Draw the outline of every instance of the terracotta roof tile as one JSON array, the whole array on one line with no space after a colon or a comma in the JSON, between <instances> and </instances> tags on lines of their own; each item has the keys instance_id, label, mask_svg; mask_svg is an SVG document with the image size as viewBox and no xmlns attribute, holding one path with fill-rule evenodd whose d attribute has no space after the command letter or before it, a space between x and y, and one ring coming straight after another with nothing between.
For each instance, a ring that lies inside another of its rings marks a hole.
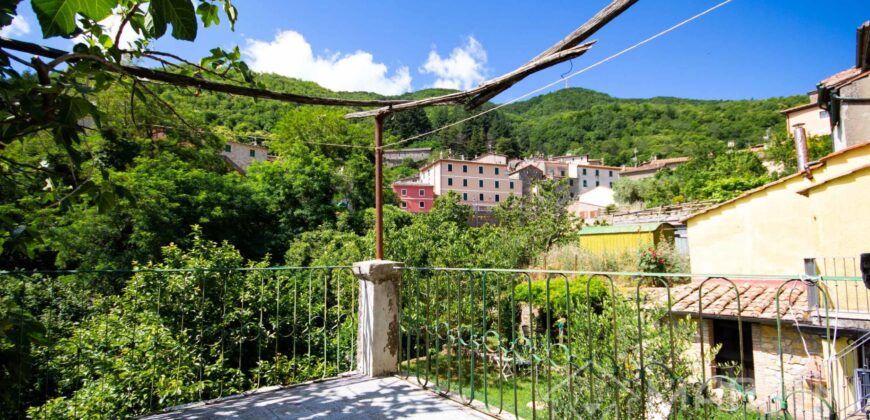
<instances>
[{"instance_id":1,"label":"terracotta roof tile","mask_svg":"<svg viewBox=\"0 0 870 420\"><path fill-rule=\"evenodd\" d=\"M758 280L735 280L733 286L726 281L712 280L704 284L702 293L698 294L702 281L674 287L670 290L672 306L671 311L676 313L697 314L700 300L701 312L707 316L717 316L738 317L738 293L740 304L740 317L776 320L776 296L778 288L784 283L780 281ZM793 283L783 287L780 293L780 308L779 315L781 319L791 319L806 320L809 314L806 287L802 284ZM660 304L667 305L666 290L660 288L651 290L650 296Z\"/></svg>"},{"instance_id":2,"label":"terracotta roof tile","mask_svg":"<svg viewBox=\"0 0 870 420\"><path fill-rule=\"evenodd\" d=\"M646 162L639 166L635 167L625 167L622 171L622 173L629 173L646 171L653 170L657 170L662 168L670 164L678 164L687 162L691 158L687 157L676 157L672 158L668 158L658 159L650 162Z\"/></svg>"}]
</instances>

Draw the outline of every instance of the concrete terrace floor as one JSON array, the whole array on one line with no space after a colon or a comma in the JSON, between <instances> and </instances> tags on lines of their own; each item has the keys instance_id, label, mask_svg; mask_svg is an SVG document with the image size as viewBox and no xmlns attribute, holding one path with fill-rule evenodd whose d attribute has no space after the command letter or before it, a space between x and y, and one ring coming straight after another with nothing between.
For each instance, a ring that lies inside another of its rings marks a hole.
<instances>
[{"instance_id":1,"label":"concrete terrace floor","mask_svg":"<svg viewBox=\"0 0 870 420\"><path fill-rule=\"evenodd\" d=\"M223 418L246 419L482 419L492 418L431 392L420 388L396 377L367 378L357 374L324 381L275 389L261 389L248 394L229 397L212 402L191 404L172 411L145 417L152 420L175 419L204 419Z\"/></svg>"}]
</instances>

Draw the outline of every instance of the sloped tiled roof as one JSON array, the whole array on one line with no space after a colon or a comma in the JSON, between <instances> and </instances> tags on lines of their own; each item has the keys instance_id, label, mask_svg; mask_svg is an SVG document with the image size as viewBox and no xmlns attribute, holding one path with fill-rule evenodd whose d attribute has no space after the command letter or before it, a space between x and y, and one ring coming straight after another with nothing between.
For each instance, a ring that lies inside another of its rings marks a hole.
<instances>
[{"instance_id":1,"label":"sloped tiled roof","mask_svg":"<svg viewBox=\"0 0 870 420\"><path fill-rule=\"evenodd\" d=\"M581 236L590 235L609 234L632 233L652 232L659 228L664 223L658 223L654 222L652 223L629 224L617 225L595 226L586 226L581 229L579 233Z\"/></svg>"},{"instance_id":2,"label":"sloped tiled roof","mask_svg":"<svg viewBox=\"0 0 870 420\"><path fill-rule=\"evenodd\" d=\"M711 280L704 284L703 293L699 295L699 288L703 282L698 281L685 285L672 287L671 292L672 313L698 315L700 299L701 312L706 316L714 316L737 317L738 311L736 288L740 298L740 316L745 318L777 320L776 301L777 290L783 283L782 281L760 280L735 280L735 285L722 280ZM787 320L807 320L809 315L806 287L802 283L793 282L782 287L780 291L779 311L780 319ZM652 294L659 304L667 305L667 296L664 289L657 289Z\"/></svg>"},{"instance_id":3,"label":"sloped tiled roof","mask_svg":"<svg viewBox=\"0 0 870 420\"><path fill-rule=\"evenodd\" d=\"M870 71L862 71L862 69L853 67L839 72L821 81L819 84L826 88L837 88L849 82L867 75Z\"/></svg>"},{"instance_id":4,"label":"sloped tiled roof","mask_svg":"<svg viewBox=\"0 0 870 420\"><path fill-rule=\"evenodd\" d=\"M670 164L679 164L687 162L691 158L687 157L676 157L674 158L669 158L659 159L649 162L648 162L636 167L627 167L622 170L622 173L627 173L640 172L652 170L657 170L662 168Z\"/></svg>"}]
</instances>

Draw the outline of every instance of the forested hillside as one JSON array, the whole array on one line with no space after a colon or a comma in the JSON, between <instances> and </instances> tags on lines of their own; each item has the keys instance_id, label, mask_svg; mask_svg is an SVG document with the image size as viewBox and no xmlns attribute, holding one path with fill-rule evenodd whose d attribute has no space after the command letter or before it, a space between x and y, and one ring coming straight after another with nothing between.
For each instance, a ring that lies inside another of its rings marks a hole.
<instances>
[{"instance_id":1,"label":"forested hillside","mask_svg":"<svg viewBox=\"0 0 870 420\"><path fill-rule=\"evenodd\" d=\"M695 155L699 151L720 149L732 140L738 148L761 143L774 130L784 130L784 119L778 111L806 101L804 96L796 96L755 100L696 100L666 97L643 99L621 99L587 89L571 88L561 90L509 105L479 118L407 144L411 146L428 146L465 155L478 154L490 148L511 156L521 156L536 153L552 154L585 153L603 157L609 165L631 164L635 151L641 161L653 156ZM208 93L193 95L172 91L164 94L164 99L206 126L228 128L224 135L247 136L263 136L274 131L276 124L286 112L298 105ZM390 117L386 123L388 133L399 139L425 132L469 116L459 107L434 107L429 109L401 113ZM359 98L384 98L377 94L362 92L332 92L313 83L271 75L261 75L258 80L270 89L313 95ZM401 98L417 98L445 93L441 88L405 94ZM482 109L495 106L487 103Z\"/></svg>"}]
</instances>

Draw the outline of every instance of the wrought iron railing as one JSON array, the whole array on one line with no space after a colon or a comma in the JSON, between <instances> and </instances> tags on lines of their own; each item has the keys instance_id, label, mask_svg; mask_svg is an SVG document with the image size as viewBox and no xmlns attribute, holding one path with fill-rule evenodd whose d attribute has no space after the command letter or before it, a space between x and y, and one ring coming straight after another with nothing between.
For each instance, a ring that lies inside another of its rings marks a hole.
<instances>
[{"instance_id":1,"label":"wrought iron railing","mask_svg":"<svg viewBox=\"0 0 870 420\"><path fill-rule=\"evenodd\" d=\"M689 274L597 273L571 271L404 268L401 296L401 374L425 387L497 416L531 418L818 418L842 417L862 411L866 406L845 394L853 391L840 386L852 378L854 367L837 354L837 344L857 332L836 329L829 316L831 295L818 278L779 276L694 276ZM773 297L764 308L756 299L761 290Z\"/></svg>"},{"instance_id":2,"label":"wrought iron railing","mask_svg":"<svg viewBox=\"0 0 870 420\"><path fill-rule=\"evenodd\" d=\"M349 267L255 267L251 268L160 269L82 271L0 272L0 301L5 309L16 308L3 318L11 323L4 326L5 361L1 362L6 374L2 417L23 417L29 407L31 416L75 418L125 417L152 412L180 404L212 399L270 385L282 385L327 377L354 370L357 316L357 282Z\"/></svg>"},{"instance_id":3,"label":"wrought iron railing","mask_svg":"<svg viewBox=\"0 0 870 420\"><path fill-rule=\"evenodd\" d=\"M820 257L813 260L817 271L829 289L832 300L832 308L836 308L840 313L841 317L848 319L864 320L870 322L870 292L861 280L860 264L857 257Z\"/></svg>"}]
</instances>

